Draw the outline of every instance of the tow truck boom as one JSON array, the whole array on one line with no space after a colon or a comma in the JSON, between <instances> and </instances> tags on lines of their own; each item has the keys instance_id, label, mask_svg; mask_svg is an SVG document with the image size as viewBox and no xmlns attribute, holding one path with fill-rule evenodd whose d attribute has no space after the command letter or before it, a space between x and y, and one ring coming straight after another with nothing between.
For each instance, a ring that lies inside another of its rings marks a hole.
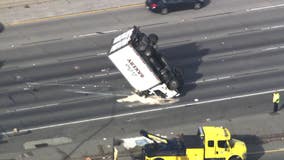
<instances>
[{"instance_id":1,"label":"tow truck boom","mask_svg":"<svg viewBox=\"0 0 284 160\"><path fill-rule=\"evenodd\" d=\"M141 135L155 142L156 143L163 143L167 144L168 143L168 139L164 138L148 132L144 130L140 130L140 135Z\"/></svg>"}]
</instances>

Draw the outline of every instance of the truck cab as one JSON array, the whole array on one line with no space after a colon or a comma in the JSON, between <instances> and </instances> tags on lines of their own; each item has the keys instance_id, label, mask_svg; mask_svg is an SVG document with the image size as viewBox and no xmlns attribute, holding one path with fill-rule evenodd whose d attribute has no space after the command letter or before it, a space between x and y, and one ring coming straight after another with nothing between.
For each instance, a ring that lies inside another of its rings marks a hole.
<instances>
[{"instance_id":1,"label":"truck cab","mask_svg":"<svg viewBox=\"0 0 284 160\"><path fill-rule=\"evenodd\" d=\"M197 135L182 135L179 137L168 140L166 142L155 142L155 140L153 144L148 144L144 146L142 150L144 160L245 160L247 151L245 143L239 140L232 139L230 133L228 129L223 127L207 126L203 127L199 127L198 130Z\"/></svg>"},{"instance_id":2,"label":"truck cab","mask_svg":"<svg viewBox=\"0 0 284 160\"><path fill-rule=\"evenodd\" d=\"M227 160L244 160L246 157L246 151L247 151L245 143L239 140L231 138L231 135L228 129L223 127L216 127L208 126L206 127L198 128L200 137L202 137L204 146L205 154L205 159L211 158L217 158Z\"/></svg>"}]
</instances>

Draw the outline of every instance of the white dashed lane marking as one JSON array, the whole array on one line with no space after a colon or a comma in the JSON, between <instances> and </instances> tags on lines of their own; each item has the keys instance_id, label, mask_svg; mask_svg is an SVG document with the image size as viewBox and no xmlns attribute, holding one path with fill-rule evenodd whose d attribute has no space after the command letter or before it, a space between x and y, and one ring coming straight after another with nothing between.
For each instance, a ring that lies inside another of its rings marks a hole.
<instances>
[{"instance_id":1,"label":"white dashed lane marking","mask_svg":"<svg viewBox=\"0 0 284 160\"><path fill-rule=\"evenodd\" d=\"M257 11L267 9L275 8L282 7L284 6L284 4L280 4L276 5L268 6L253 8L245 10L248 12L255 11Z\"/></svg>"}]
</instances>

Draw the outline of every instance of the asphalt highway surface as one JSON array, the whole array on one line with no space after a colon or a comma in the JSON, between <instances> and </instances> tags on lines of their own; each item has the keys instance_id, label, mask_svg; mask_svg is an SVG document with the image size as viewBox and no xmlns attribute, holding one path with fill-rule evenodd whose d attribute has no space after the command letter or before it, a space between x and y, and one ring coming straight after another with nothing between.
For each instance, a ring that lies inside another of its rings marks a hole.
<instances>
[{"instance_id":1,"label":"asphalt highway surface","mask_svg":"<svg viewBox=\"0 0 284 160\"><path fill-rule=\"evenodd\" d=\"M97 137L134 134L141 128L152 130L166 129L170 126L183 126L187 123L197 123L209 118L215 120L254 115L271 111L271 93L276 89L283 91L284 67L284 27L283 6L261 10L247 10L218 14L206 15L205 11L201 11L204 16L197 16L197 11L183 11L175 12L163 17L149 12L145 12L145 8L137 8L77 18L40 23L9 27L0 36L0 76L0 119L1 131L8 134L15 128L35 132L34 134L25 135L25 138L17 137L0 149L0 153L22 150L21 144L25 141L44 137L49 137L65 135L72 137L74 141L81 141L85 134L81 134L83 129L88 135L90 128L106 130L98 133ZM155 33L159 36L159 50L171 63L183 71L185 81L184 94L173 103L158 105L151 105L138 102L117 102L117 100L132 95L132 89L126 81L106 56L113 38L127 28L132 26L136 22L146 34ZM284 153L274 154L273 159L280 160ZM122 117L121 119L109 121L112 117ZM111 26L113 18L117 20L115 24ZM138 21L146 17L145 23ZM76 126L86 124L87 128ZM212 9L212 13L217 11Z\"/></svg>"}]
</instances>

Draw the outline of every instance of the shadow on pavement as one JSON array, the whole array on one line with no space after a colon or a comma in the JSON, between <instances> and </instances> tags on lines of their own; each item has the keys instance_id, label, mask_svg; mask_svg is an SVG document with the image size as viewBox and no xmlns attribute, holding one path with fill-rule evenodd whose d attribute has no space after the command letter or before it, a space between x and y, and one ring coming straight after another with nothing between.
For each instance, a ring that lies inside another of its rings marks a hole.
<instances>
[{"instance_id":1,"label":"shadow on pavement","mask_svg":"<svg viewBox=\"0 0 284 160\"><path fill-rule=\"evenodd\" d=\"M4 24L0 22L0 33L4 31L5 29Z\"/></svg>"},{"instance_id":2,"label":"shadow on pavement","mask_svg":"<svg viewBox=\"0 0 284 160\"><path fill-rule=\"evenodd\" d=\"M209 53L209 49L203 49L196 43L187 43L189 44L184 44L172 46L168 48L162 49L160 50L163 55L168 59L169 63L176 67L180 70L182 71L184 79L184 95L191 90L192 90L197 87L196 86L195 81L196 81L202 77L203 75L197 72L200 65L201 65L202 61L202 57L208 54Z\"/></svg>"},{"instance_id":3,"label":"shadow on pavement","mask_svg":"<svg viewBox=\"0 0 284 160\"><path fill-rule=\"evenodd\" d=\"M6 61L4 60L0 60L0 69L4 66Z\"/></svg>"},{"instance_id":4,"label":"shadow on pavement","mask_svg":"<svg viewBox=\"0 0 284 160\"><path fill-rule=\"evenodd\" d=\"M264 154L264 148L262 146L265 142L259 137L255 135L232 135L232 138L240 140L245 142L247 147L247 160L257 160L261 158Z\"/></svg>"},{"instance_id":5,"label":"shadow on pavement","mask_svg":"<svg viewBox=\"0 0 284 160\"><path fill-rule=\"evenodd\" d=\"M8 140L5 139L4 135L0 135L0 145L3 144L8 143Z\"/></svg>"},{"instance_id":6,"label":"shadow on pavement","mask_svg":"<svg viewBox=\"0 0 284 160\"><path fill-rule=\"evenodd\" d=\"M279 111L284 109L284 104L283 104L281 105L280 106L278 110L279 110Z\"/></svg>"}]
</instances>

